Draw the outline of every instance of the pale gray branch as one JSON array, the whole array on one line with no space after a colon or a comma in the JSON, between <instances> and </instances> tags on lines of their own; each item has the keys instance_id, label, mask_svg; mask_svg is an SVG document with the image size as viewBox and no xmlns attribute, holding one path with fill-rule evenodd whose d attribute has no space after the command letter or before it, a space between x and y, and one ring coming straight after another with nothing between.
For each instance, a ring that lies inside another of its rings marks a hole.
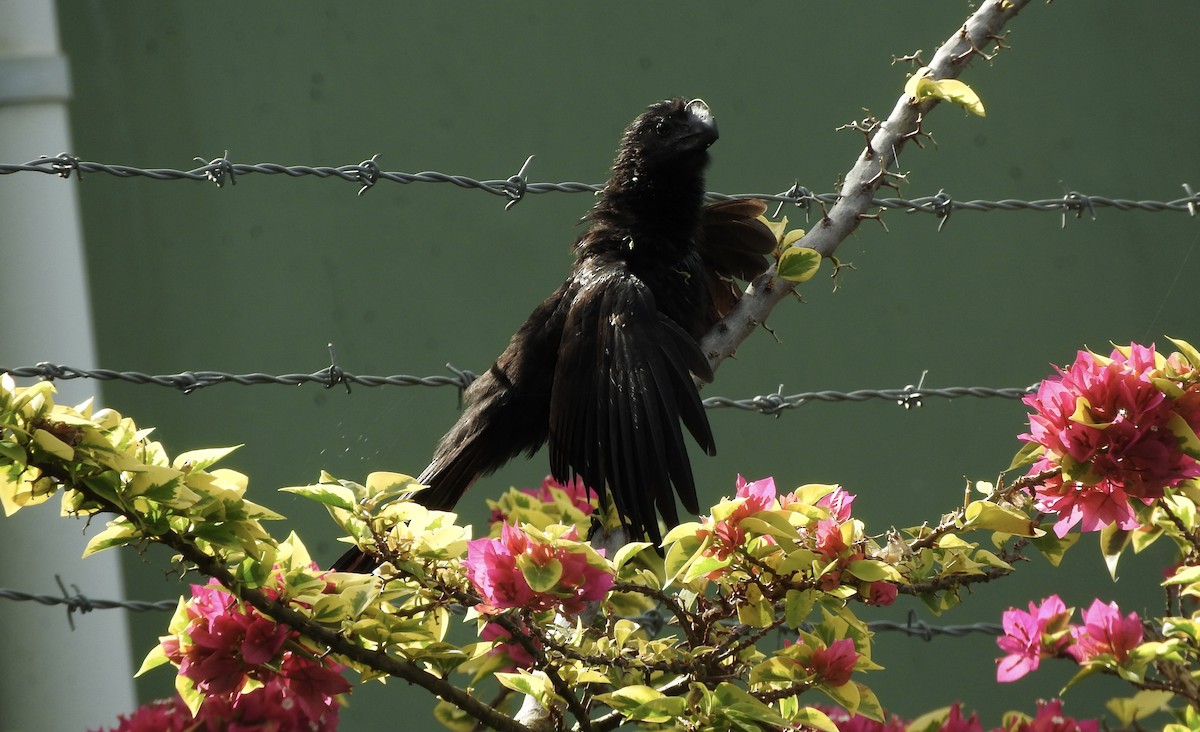
<instances>
[{"instance_id":1,"label":"pale gray branch","mask_svg":"<svg viewBox=\"0 0 1200 732\"><path fill-rule=\"evenodd\" d=\"M871 128L867 145L845 177L839 199L822 219L797 243L812 248L825 257L831 256L869 213L875 192L894 174L893 168L900 151L908 141L920 134L923 116L937 104L937 99L919 102L903 93L888 118ZM763 323L776 304L794 291L796 283L777 279L774 266L748 286L739 304L703 338L701 346L714 369L734 353L738 345ZM1000 38L1000 31L1030 0L988 0L938 49L929 65L932 79L957 78L973 58L984 55L984 50Z\"/></svg>"}]
</instances>

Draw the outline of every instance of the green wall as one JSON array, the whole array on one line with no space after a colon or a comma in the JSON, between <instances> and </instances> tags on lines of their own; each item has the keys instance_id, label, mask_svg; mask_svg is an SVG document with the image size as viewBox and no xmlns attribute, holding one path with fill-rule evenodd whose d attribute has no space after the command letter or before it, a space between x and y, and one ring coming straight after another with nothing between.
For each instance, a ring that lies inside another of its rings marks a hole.
<instances>
[{"instance_id":1,"label":"green wall","mask_svg":"<svg viewBox=\"0 0 1200 732\"><path fill-rule=\"evenodd\" d=\"M894 56L935 48L967 17L968 3L799 2L547 4L62 2L58 9L74 77L73 132L82 159L152 167L192 168L192 157L314 165L350 165L379 152L384 169L506 179L532 153L531 180L601 182L623 126L649 102L677 94L705 97L721 125L708 187L724 192L778 192L795 182L828 192L862 147L861 135L833 129L870 111L886 116L902 88L906 67L889 65ZM506 213L500 198L443 185L379 185L359 198L351 182L246 175L233 186L114 178L85 175L81 191L101 365L161 374L190 370L309 372L325 367L331 341L343 369L361 374L440 374L446 362L478 371L487 367L525 316L564 277L578 218L591 204L587 194L533 195ZM903 387L929 368L926 386L1021 386L1037 381L1081 347L1170 335L1200 340L1193 313L1199 222L1183 214L1102 211L1061 228L1058 214L958 212L939 234L932 216L888 213L886 230L868 221L837 253L852 264L835 292L824 277L807 284L804 303L782 303L769 322L779 339L756 333L705 393L738 397L768 392ZM1193 134L1200 107L1191 78L1200 5L1182 0L1143 4L1097 0L1032 5L1011 25L1010 50L964 75L988 106L985 120L945 106L927 120L938 144L903 151L909 197L946 191L956 198L1052 198L1069 188L1116 197L1171 200L1200 179ZM964 478L993 478L1015 452L1025 410L1015 401L962 399L906 411L890 403L811 404L775 419L730 409L711 413L720 456L694 459L707 499L731 492L735 475L775 476L781 487L836 480L860 496L854 510L876 531L933 519L959 502ZM336 530L319 511L274 489L313 480L321 469L353 479L379 469L419 472L457 410L453 389L220 386L186 395L158 387L105 384L104 401L152 426L170 450L245 443L228 465L250 474L253 497L290 516L324 562L337 555ZM890 669L867 679L890 709L907 716L961 698L996 725L1000 711L1053 693L1073 672L1061 663L1004 688L994 685L995 641L985 636L925 641L881 634L876 659ZM1158 609L1157 557L1130 563L1119 585L1111 585L1090 537L1054 574L1039 559L1020 567L1021 578L981 588L948 622L997 622L1001 609L1058 591L1075 606L1097 595L1132 609ZM397 684L358 689L343 717L347 730L427 729L431 704L423 695ZM126 558L131 597L159 600L181 591L157 554ZM548 467L542 454L477 485L462 511L481 521L484 495L538 482ZM1067 712L1094 715L1118 686L1092 681L1067 695ZM130 615L140 656L165 626L166 616ZM157 671L139 683L144 699L170 693L171 674ZM901 619L917 604L902 600L870 617Z\"/></svg>"}]
</instances>

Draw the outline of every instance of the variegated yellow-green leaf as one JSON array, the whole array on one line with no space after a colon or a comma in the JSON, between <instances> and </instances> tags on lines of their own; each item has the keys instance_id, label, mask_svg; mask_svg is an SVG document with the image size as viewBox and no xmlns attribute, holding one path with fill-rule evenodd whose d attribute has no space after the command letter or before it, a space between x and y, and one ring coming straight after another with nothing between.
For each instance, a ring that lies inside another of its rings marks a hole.
<instances>
[{"instance_id":1,"label":"variegated yellow-green leaf","mask_svg":"<svg viewBox=\"0 0 1200 732\"><path fill-rule=\"evenodd\" d=\"M822 258L820 254L810 247L803 247L793 246L784 251L780 256L778 267L778 277L795 282L804 282L812 278L819 269Z\"/></svg>"},{"instance_id":2,"label":"variegated yellow-green leaf","mask_svg":"<svg viewBox=\"0 0 1200 732\"><path fill-rule=\"evenodd\" d=\"M241 444L236 446L203 449L186 452L179 455L172 461L172 467L183 471L205 470L229 454L240 448Z\"/></svg>"},{"instance_id":3,"label":"variegated yellow-green leaf","mask_svg":"<svg viewBox=\"0 0 1200 732\"><path fill-rule=\"evenodd\" d=\"M789 717L789 721L796 725L806 728L812 728L824 732L838 732L838 727L825 713L814 707L804 707L795 714Z\"/></svg>"},{"instance_id":4,"label":"variegated yellow-green leaf","mask_svg":"<svg viewBox=\"0 0 1200 732\"><path fill-rule=\"evenodd\" d=\"M866 582L872 582L884 580L893 581L898 581L902 579L898 572L892 567L878 560L868 559L854 560L847 565L846 570L855 577Z\"/></svg>"},{"instance_id":5,"label":"variegated yellow-green leaf","mask_svg":"<svg viewBox=\"0 0 1200 732\"><path fill-rule=\"evenodd\" d=\"M352 490L344 486L336 484L319 484L304 486L292 486L278 489L282 492L291 493L325 505L349 511L353 511L355 498Z\"/></svg>"},{"instance_id":6,"label":"variegated yellow-green leaf","mask_svg":"<svg viewBox=\"0 0 1200 732\"><path fill-rule=\"evenodd\" d=\"M1120 556L1129 542L1131 531L1121 529L1114 524L1109 524L1100 531L1100 548L1106 565L1113 580L1117 581L1117 569Z\"/></svg>"},{"instance_id":7,"label":"variegated yellow-green leaf","mask_svg":"<svg viewBox=\"0 0 1200 732\"><path fill-rule=\"evenodd\" d=\"M125 545L132 539L141 535L132 524L123 519L111 521L106 528L92 537L86 546L82 555L83 559L107 548Z\"/></svg>"},{"instance_id":8,"label":"variegated yellow-green leaf","mask_svg":"<svg viewBox=\"0 0 1200 732\"><path fill-rule=\"evenodd\" d=\"M1080 538L1080 533L1069 533L1061 538L1052 532L1046 532L1041 536L1032 538L1032 545L1049 561L1052 566L1058 566L1067 550Z\"/></svg>"},{"instance_id":9,"label":"variegated yellow-green leaf","mask_svg":"<svg viewBox=\"0 0 1200 732\"><path fill-rule=\"evenodd\" d=\"M768 627L774 620L774 614L770 601L760 598L754 601L743 601L737 605L737 614L739 622L750 627L763 628Z\"/></svg>"},{"instance_id":10,"label":"variegated yellow-green leaf","mask_svg":"<svg viewBox=\"0 0 1200 732\"><path fill-rule=\"evenodd\" d=\"M608 694L599 695L597 699L607 704L615 710L622 712L630 711L641 705L654 700L664 698L664 694L649 686L643 685L631 685L617 690Z\"/></svg>"},{"instance_id":11,"label":"variegated yellow-green leaf","mask_svg":"<svg viewBox=\"0 0 1200 732\"><path fill-rule=\"evenodd\" d=\"M815 603L817 595L814 590L802 590L789 589L786 594L785 605L785 619L789 628L796 628L806 621Z\"/></svg>"},{"instance_id":12,"label":"variegated yellow-green leaf","mask_svg":"<svg viewBox=\"0 0 1200 732\"><path fill-rule=\"evenodd\" d=\"M913 73L905 85L905 93L919 101L934 98L957 104L980 117L985 116L985 109L979 97L968 85L957 79L943 79L935 80L930 77L931 71L928 67L922 67Z\"/></svg>"},{"instance_id":13,"label":"variegated yellow-green leaf","mask_svg":"<svg viewBox=\"0 0 1200 732\"><path fill-rule=\"evenodd\" d=\"M1196 348L1186 341L1173 338L1168 336L1168 340L1177 348L1179 352L1193 367L1200 368L1200 352Z\"/></svg>"},{"instance_id":14,"label":"variegated yellow-green leaf","mask_svg":"<svg viewBox=\"0 0 1200 732\"><path fill-rule=\"evenodd\" d=\"M1183 452L1191 457L1200 459L1200 438L1183 417L1176 412L1172 412L1169 417L1167 427L1177 439Z\"/></svg>"},{"instance_id":15,"label":"variegated yellow-green leaf","mask_svg":"<svg viewBox=\"0 0 1200 732\"><path fill-rule=\"evenodd\" d=\"M1175 696L1171 691L1142 690L1129 697L1111 699L1106 706L1121 723L1122 727L1131 728L1140 727L1136 723L1158 712L1167 710L1168 704Z\"/></svg>"},{"instance_id":16,"label":"variegated yellow-green leaf","mask_svg":"<svg viewBox=\"0 0 1200 732\"><path fill-rule=\"evenodd\" d=\"M38 429L33 434L33 444L42 450L62 460L71 460L74 456L74 449L69 445L51 433L43 429Z\"/></svg>"},{"instance_id":17,"label":"variegated yellow-green leaf","mask_svg":"<svg viewBox=\"0 0 1200 732\"><path fill-rule=\"evenodd\" d=\"M625 715L630 720L661 724L679 719L687 712L686 700L682 697L664 697L651 700L628 711Z\"/></svg>"},{"instance_id":18,"label":"variegated yellow-green leaf","mask_svg":"<svg viewBox=\"0 0 1200 732\"><path fill-rule=\"evenodd\" d=\"M1036 459L1044 453L1044 446L1032 442L1028 442L1023 445L1015 456L1010 464L1003 472L1007 472L1021 466L1033 463Z\"/></svg>"},{"instance_id":19,"label":"variegated yellow-green leaf","mask_svg":"<svg viewBox=\"0 0 1200 732\"><path fill-rule=\"evenodd\" d=\"M563 571L562 564L556 559L551 558L543 564L539 564L526 554L520 554L516 560L516 564L531 589L536 592L548 592L556 587L562 576Z\"/></svg>"},{"instance_id":20,"label":"variegated yellow-green leaf","mask_svg":"<svg viewBox=\"0 0 1200 732\"><path fill-rule=\"evenodd\" d=\"M643 550L652 547L651 542L630 542L619 549L613 557L612 562L615 569L619 571L627 562Z\"/></svg>"},{"instance_id":21,"label":"variegated yellow-green leaf","mask_svg":"<svg viewBox=\"0 0 1200 732\"><path fill-rule=\"evenodd\" d=\"M973 502L968 505L965 513L966 527L971 528L998 531L1016 536L1033 537L1035 532L1032 522L1028 516L1014 509L983 500Z\"/></svg>"}]
</instances>

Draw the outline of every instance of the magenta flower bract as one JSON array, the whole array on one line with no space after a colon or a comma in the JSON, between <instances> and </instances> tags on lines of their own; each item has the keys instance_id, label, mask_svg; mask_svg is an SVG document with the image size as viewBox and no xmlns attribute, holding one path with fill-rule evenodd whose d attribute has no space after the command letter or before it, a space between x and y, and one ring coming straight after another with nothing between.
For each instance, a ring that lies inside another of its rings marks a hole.
<instances>
[{"instance_id":1,"label":"magenta flower bract","mask_svg":"<svg viewBox=\"0 0 1200 732\"><path fill-rule=\"evenodd\" d=\"M468 543L468 556L465 563L468 579L485 602L479 609L486 613L505 608L522 607L538 611L558 607L568 614L579 614L587 602L602 600L612 587L613 577L610 572L589 562L585 546L577 544L578 536L573 526L561 535L566 544L549 544L535 539L517 527L505 524L498 539L482 538ZM561 576L554 590L538 593L532 589L518 565L520 557L539 567L556 561L561 567Z\"/></svg>"},{"instance_id":2,"label":"magenta flower bract","mask_svg":"<svg viewBox=\"0 0 1200 732\"><path fill-rule=\"evenodd\" d=\"M810 668L821 681L832 686L841 686L849 681L858 658L857 652L852 639L844 638L835 641L824 648L817 648L813 649L810 661Z\"/></svg>"},{"instance_id":3,"label":"magenta flower bract","mask_svg":"<svg viewBox=\"0 0 1200 732\"><path fill-rule=\"evenodd\" d=\"M1011 732L1100 732L1100 726L1098 720L1077 720L1064 714L1062 710L1062 702L1059 698L1049 701L1039 700L1035 717L1016 726Z\"/></svg>"},{"instance_id":4,"label":"magenta flower bract","mask_svg":"<svg viewBox=\"0 0 1200 732\"><path fill-rule=\"evenodd\" d=\"M205 697L194 723L198 723L197 730L336 730L339 706L335 697L350 690L350 684L341 675L342 668L331 660L300 649L300 634L267 618L220 588L192 586L192 599L184 606L188 621L181 633L159 639L165 656L179 667L179 674L189 679ZM173 715L173 706L158 704L129 717L131 726L118 728L132 732L154 728L152 721L142 728L140 720ZM282 586L263 587L264 595L280 597ZM249 680L262 684L259 688L243 692Z\"/></svg>"},{"instance_id":5,"label":"magenta flower bract","mask_svg":"<svg viewBox=\"0 0 1200 732\"><path fill-rule=\"evenodd\" d=\"M1128 661L1130 651L1143 641L1143 626L1136 612L1131 612L1123 618L1116 603L1104 603L1097 599L1082 613L1083 625L1072 627L1071 634L1075 641L1074 645L1067 649L1071 656L1081 663L1102 655L1112 655L1119 664Z\"/></svg>"},{"instance_id":6,"label":"magenta flower bract","mask_svg":"<svg viewBox=\"0 0 1200 732\"><path fill-rule=\"evenodd\" d=\"M1004 612L1002 618L1004 635L997 639L997 645L1007 654L997 661L997 682L1015 681L1037 668L1042 658L1060 656L1070 643L1071 639L1067 633L1055 640L1043 637L1066 629L1072 613L1057 595L1051 595L1039 605L1029 602L1029 612L1013 608Z\"/></svg>"},{"instance_id":7,"label":"magenta flower bract","mask_svg":"<svg viewBox=\"0 0 1200 732\"><path fill-rule=\"evenodd\" d=\"M1037 393L1024 397L1024 403L1036 410L1030 417L1030 431L1019 439L1042 446L1046 452L1032 465L1031 474L1060 466L1063 475L1036 489L1035 504L1039 509L1060 514L1054 530L1060 537L1078 523L1084 531L1097 530L1112 523L1129 530L1138 525L1128 501L1133 498L1147 504L1162 497L1164 489L1200 475L1200 463L1183 452L1169 424L1176 405L1150 378L1159 373L1154 349L1134 344L1127 355L1115 349L1108 360L1086 351L1079 352L1074 363L1040 384ZM1189 425L1200 421L1200 411L1185 403Z\"/></svg>"}]
</instances>

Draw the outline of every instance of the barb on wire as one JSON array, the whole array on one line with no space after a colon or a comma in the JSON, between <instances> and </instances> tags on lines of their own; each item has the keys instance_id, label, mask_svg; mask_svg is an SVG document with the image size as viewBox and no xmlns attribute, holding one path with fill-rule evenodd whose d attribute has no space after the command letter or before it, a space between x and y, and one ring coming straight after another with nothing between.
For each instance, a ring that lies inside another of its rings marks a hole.
<instances>
[{"instance_id":1,"label":"barb on wire","mask_svg":"<svg viewBox=\"0 0 1200 732\"><path fill-rule=\"evenodd\" d=\"M63 605L67 606L68 620L71 631L75 630L73 616L75 612L86 613L93 610L117 608L139 612L154 611L172 611L178 606L178 599L166 600L153 602L126 600L119 601L89 598L82 593L77 585L72 584L70 593L60 577L56 574L55 579L62 593L60 596L34 594L0 587L0 599L19 601L30 601L49 606Z\"/></svg>"},{"instance_id":2,"label":"barb on wire","mask_svg":"<svg viewBox=\"0 0 1200 732\"><path fill-rule=\"evenodd\" d=\"M431 171L412 173L382 171L377 164L378 155L357 164L333 167L327 166L284 165L267 162L254 164L234 163L228 159L228 153L191 170L152 168L84 161L65 152L54 156L44 156L22 164L0 163L0 175L34 172L68 178L73 171L81 179L84 172L105 174L123 178L142 177L154 180L193 180L213 182L222 187L225 182L236 183L236 177L253 174L337 178L359 184L358 196L383 179L401 184L420 183L448 183L464 189L476 189L508 199L508 209L528 193L592 193L600 190L602 185L568 181L555 183L526 181L525 175L533 156L528 157L517 174L505 179L483 180ZM938 218L940 231L952 212L961 210L978 212L1023 210L1061 213L1064 226L1068 212L1081 217L1086 210L1094 219L1097 208L1112 208L1120 211L1185 212L1194 217L1200 202L1200 195L1184 183L1185 197L1168 201L1120 199L1065 190L1061 197L1043 199L957 200L942 189L936 195L911 198L875 197L871 204L878 208L932 214ZM807 221L810 204L826 205L838 202L837 193L814 193L797 183L785 191L777 194L751 193L727 194L709 191L706 195L709 200L753 198L779 204L776 216L784 205L791 204L804 208Z\"/></svg>"},{"instance_id":3,"label":"barb on wire","mask_svg":"<svg viewBox=\"0 0 1200 732\"><path fill-rule=\"evenodd\" d=\"M452 386L458 390L461 407L462 392L477 378L476 373L445 364L452 376L422 376L402 375L380 376L350 374L337 365L333 348L330 344L330 366L314 373L273 375L264 373L234 374L216 371L188 371L176 374L154 375L136 371L118 371L106 369L87 369L41 362L34 366L18 367L0 366L0 373L7 373L17 378L37 378L50 381L84 378L171 387L188 394L201 388L222 384L258 385L271 384L292 386L307 383L317 383L327 388L344 383L349 394L351 384L369 387L388 386ZM864 389L847 392L824 390L784 395L782 385L773 393L741 399L714 396L701 400L706 409L733 408L778 416L782 410L798 408L812 401L839 402L858 402L876 399L893 401L906 409L921 406L923 399L929 397L952 399L964 397L1018 399L1037 390L1037 384L1026 387L963 387L923 388L926 370L916 386L910 384L898 389Z\"/></svg>"},{"instance_id":4,"label":"barb on wire","mask_svg":"<svg viewBox=\"0 0 1200 732\"><path fill-rule=\"evenodd\" d=\"M30 601L47 606L66 605L70 628L74 632L73 612L87 613L94 610L119 609L137 612L161 611L168 612L175 610L179 602L178 598L154 601L93 599L83 594L77 585L72 584L70 593L58 575L54 577L62 592L61 596L37 594L0 587L0 599L16 601ZM983 623L964 625L934 626L920 619L910 610L904 623L882 620L867 622L872 631L892 631L920 637L928 642L938 635L958 637L974 633L1000 635L1004 632L999 624Z\"/></svg>"},{"instance_id":5,"label":"barb on wire","mask_svg":"<svg viewBox=\"0 0 1200 732\"><path fill-rule=\"evenodd\" d=\"M906 623L900 623L884 620L867 622L868 627L874 631L891 631L900 632L913 636L919 637L926 641L931 641L936 635L947 635L953 637L961 637L969 634L980 633L997 636L1004 634L1003 628L1000 624L990 623L980 623L964 625L935 626L927 623L916 616L915 612L910 611Z\"/></svg>"}]
</instances>

